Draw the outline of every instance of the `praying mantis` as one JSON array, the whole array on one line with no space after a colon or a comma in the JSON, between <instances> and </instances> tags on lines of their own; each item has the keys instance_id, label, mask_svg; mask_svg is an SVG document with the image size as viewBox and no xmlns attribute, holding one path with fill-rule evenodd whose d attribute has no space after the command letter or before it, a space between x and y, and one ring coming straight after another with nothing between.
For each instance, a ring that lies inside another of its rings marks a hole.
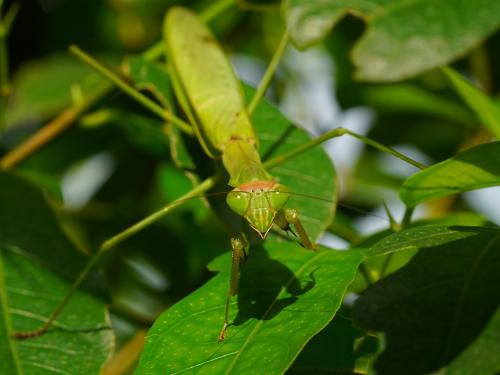
<instances>
[{"instance_id":1,"label":"praying mantis","mask_svg":"<svg viewBox=\"0 0 500 375\"><path fill-rule=\"evenodd\" d=\"M173 7L168 12L165 19L165 51L169 65L168 69L177 100L190 123L188 124L143 97L140 101L154 112L188 132L194 133L205 152L211 158L220 159L230 179L228 183L233 189L227 195L226 202L233 211L244 219L261 238L265 239L273 225L285 230L296 233L302 246L307 250L316 251L316 246L307 234L296 209L285 207L291 193L287 187L273 178L265 168L258 153L258 140L254 131L249 114L244 102L241 87L226 57L208 27L193 13L185 8ZM64 299L41 328L31 332L19 332L14 335L18 338L26 338L38 336L46 332L63 309L65 304L97 261L101 254L166 214L189 198L195 197L214 186L214 179L208 179L177 201L103 243L99 250L79 276ZM237 294L239 273L248 251L249 243L244 232L231 237L232 260L228 294L226 299L224 317L218 340L224 341L229 323L229 307L231 298ZM415 165L411 160L393 150L357 135L345 129L338 128L282 156L282 160L293 157L333 137L349 134ZM74 46L72 52L95 68L127 93L131 92L128 85Z\"/></svg>"},{"instance_id":2,"label":"praying mantis","mask_svg":"<svg viewBox=\"0 0 500 375\"><path fill-rule=\"evenodd\" d=\"M251 228L265 239L274 223L284 230L290 230L290 224L294 226L302 244L307 249L314 250L315 246L309 238L302 225L296 210L284 207L289 197L287 187L274 181L271 175L264 169L257 150L258 142L245 107L242 94L230 65L209 29L191 12L182 8L174 8L166 15L165 28L167 54L170 58L174 89L185 112L193 125L199 140L207 154L212 157L221 157L224 166L230 177L228 184L234 188L227 196L226 200L229 207L248 222ZM237 293L239 271L249 245L245 235L241 233L231 238L232 262L229 291L226 303L223 327L219 335L219 340L223 341L228 324L228 313L230 298ZM212 72L217 72L214 79L206 79Z\"/></svg>"}]
</instances>

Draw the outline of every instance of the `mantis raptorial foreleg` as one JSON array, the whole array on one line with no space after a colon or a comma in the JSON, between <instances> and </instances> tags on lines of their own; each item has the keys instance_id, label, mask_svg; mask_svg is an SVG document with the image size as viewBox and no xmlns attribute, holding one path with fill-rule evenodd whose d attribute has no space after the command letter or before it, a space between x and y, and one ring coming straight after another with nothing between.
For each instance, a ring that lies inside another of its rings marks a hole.
<instances>
[{"instance_id":1,"label":"mantis raptorial foreleg","mask_svg":"<svg viewBox=\"0 0 500 375\"><path fill-rule=\"evenodd\" d=\"M317 250L317 245L312 242L309 237L300 220L299 215L296 209L290 208L284 208L286 209L279 210L274 220L274 223L287 232L290 228L290 225L293 225L303 247L310 250Z\"/></svg>"},{"instance_id":2,"label":"mantis raptorial foreleg","mask_svg":"<svg viewBox=\"0 0 500 375\"><path fill-rule=\"evenodd\" d=\"M223 341L225 337L225 333L229 323L229 306L231 298L237 294L240 270L242 263L246 260L249 247L249 243L244 233L239 233L231 238L232 257L231 270L228 294L226 300L224 320L223 326L219 335L219 341Z\"/></svg>"}]
</instances>

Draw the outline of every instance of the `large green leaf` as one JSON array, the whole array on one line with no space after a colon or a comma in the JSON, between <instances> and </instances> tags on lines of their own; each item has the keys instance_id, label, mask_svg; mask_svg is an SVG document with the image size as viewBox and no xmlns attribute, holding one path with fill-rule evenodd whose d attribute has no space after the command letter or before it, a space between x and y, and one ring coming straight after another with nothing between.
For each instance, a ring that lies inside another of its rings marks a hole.
<instances>
[{"instance_id":1,"label":"large green leaf","mask_svg":"<svg viewBox=\"0 0 500 375\"><path fill-rule=\"evenodd\" d=\"M500 2L493 0L428 0L410 1L370 0L366 1L350 0L287 0L285 4L285 17L293 40L299 48L304 48L324 37L339 20L348 13L361 17L368 23L367 31L355 47L352 56L354 63L358 67L356 75L362 79L372 81L394 81L406 78L431 68L446 64L468 52L500 26Z\"/></svg>"},{"instance_id":2,"label":"large green leaf","mask_svg":"<svg viewBox=\"0 0 500 375\"><path fill-rule=\"evenodd\" d=\"M422 374L440 370L446 371L447 366L462 356L490 357L488 361L461 361L463 373L478 374L490 374L498 370L498 337L491 337L492 330L499 322L491 321L500 303L500 272L500 229L494 228L469 227L457 230L476 234L453 241L423 249L403 268L368 288L355 304L354 317L362 327L385 332L386 338L386 349L377 359L375 369L380 373ZM487 344L493 340L496 344L492 347ZM469 352L473 348L478 352L473 354Z\"/></svg>"},{"instance_id":3,"label":"large green leaf","mask_svg":"<svg viewBox=\"0 0 500 375\"><path fill-rule=\"evenodd\" d=\"M500 185L500 142L493 142L474 147L440 163L436 164L413 175L405 181L400 190L400 198L409 206L413 206L426 200L442 196L471 190Z\"/></svg>"},{"instance_id":4,"label":"large green leaf","mask_svg":"<svg viewBox=\"0 0 500 375\"><path fill-rule=\"evenodd\" d=\"M482 123L498 140L500 137L500 108L487 95L467 81L450 67L446 67L442 69L455 88L472 110L474 110L478 117L482 122Z\"/></svg>"},{"instance_id":5,"label":"large green leaf","mask_svg":"<svg viewBox=\"0 0 500 375\"><path fill-rule=\"evenodd\" d=\"M292 362L308 340L328 324L339 307L346 289L353 279L362 255L356 251L343 252L324 249L318 252L308 251L293 243L281 244L267 242L264 248L253 248L241 274L239 294L231 305L230 319L232 323L228 329L226 340L222 343L216 342L222 323L229 276L230 253L217 258L211 263L210 268L221 272L205 285L171 308L158 319L148 334L146 345L137 372L141 374L171 373L189 371L204 373L230 373L247 374L266 373L281 374Z\"/></svg>"},{"instance_id":6,"label":"large green leaf","mask_svg":"<svg viewBox=\"0 0 500 375\"><path fill-rule=\"evenodd\" d=\"M40 192L21 179L6 173L0 173L0 305L2 312L0 320L0 374L51 374L55 373L88 374L97 373L112 351L113 345L113 334L110 328L107 313L102 300L101 282L94 272L89 281L73 297L47 333L41 336L24 340L15 340L10 335L16 331L24 332L38 328L56 307L87 260L64 235Z\"/></svg>"}]
</instances>

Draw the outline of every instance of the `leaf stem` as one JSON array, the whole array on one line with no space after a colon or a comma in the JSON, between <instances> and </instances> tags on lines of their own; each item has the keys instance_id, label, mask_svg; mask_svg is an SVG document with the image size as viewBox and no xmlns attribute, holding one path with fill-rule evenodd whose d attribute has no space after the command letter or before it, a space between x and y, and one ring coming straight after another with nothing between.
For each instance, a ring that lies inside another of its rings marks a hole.
<instances>
[{"instance_id":1,"label":"leaf stem","mask_svg":"<svg viewBox=\"0 0 500 375\"><path fill-rule=\"evenodd\" d=\"M136 89L127 83L117 75L75 45L71 45L68 50L79 59L91 67L121 90L126 94L163 119L169 121L187 134L192 135L194 134L191 126L162 107L144 95Z\"/></svg>"},{"instance_id":2,"label":"leaf stem","mask_svg":"<svg viewBox=\"0 0 500 375\"><path fill-rule=\"evenodd\" d=\"M259 102L262 98L267 90L271 82L275 72L282 58L288 44L289 36L288 32L289 31L285 30L276 50L266 71L261 81L248 106L247 110L250 116L252 115L256 108Z\"/></svg>"}]
</instances>

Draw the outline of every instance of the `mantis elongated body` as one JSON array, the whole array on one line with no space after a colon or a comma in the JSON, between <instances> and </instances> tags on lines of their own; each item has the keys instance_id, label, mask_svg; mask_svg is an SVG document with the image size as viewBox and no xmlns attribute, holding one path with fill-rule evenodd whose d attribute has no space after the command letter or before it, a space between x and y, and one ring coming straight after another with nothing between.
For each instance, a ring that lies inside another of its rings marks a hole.
<instances>
[{"instance_id":1,"label":"mantis elongated body","mask_svg":"<svg viewBox=\"0 0 500 375\"><path fill-rule=\"evenodd\" d=\"M272 177L264 168L257 150L258 142L245 107L242 91L231 67L211 32L190 10L174 6L168 13L165 20L165 37L167 54L176 95L184 111L194 127L197 136L206 153L213 158L222 158L222 162L230 177L228 184L234 188L227 196L227 203L232 210L243 217L256 232L264 239L274 224L287 231L292 223L303 246L314 251L315 246L309 238L302 225L296 210L285 207L289 196L287 187L274 181ZM219 335L219 340L223 341L228 324L229 299L237 293L239 271L249 246L245 235L241 233L231 238L232 256L232 266L223 327Z\"/></svg>"}]
</instances>

